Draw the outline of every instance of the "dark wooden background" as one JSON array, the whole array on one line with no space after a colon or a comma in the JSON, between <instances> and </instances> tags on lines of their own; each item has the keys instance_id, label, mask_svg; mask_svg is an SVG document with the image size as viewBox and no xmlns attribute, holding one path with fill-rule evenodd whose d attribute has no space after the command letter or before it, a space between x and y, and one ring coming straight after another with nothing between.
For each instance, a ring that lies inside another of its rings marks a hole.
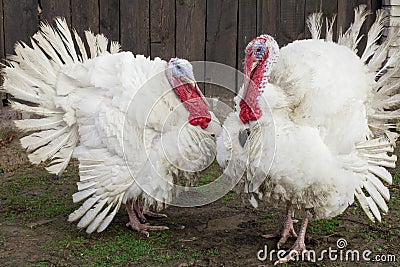
<instances>
[{"instance_id":1,"label":"dark wooden background","mask_svg":"<svg viewBox=\"0 0 400 267\"><path fill-rule=\"evenodd\" d=\"M123 49L153 57L157 56L167 59L176 56L193 61L198 60L214 61L226 64L238 69L242 69L243 51L248 42L256 36L262 33L267 33L275 37L280 45L284 45L293 40L305 38L310 36L306 28L305 18L311 13L321 10L330 17L334 14L338 14L336 32L342 27L347 27L353 19L353 8L360 4L366 4L368 8L374 11L381 6L381 0L193 0L9 0L1 0L0 5L2 20L0 27L0 54L3 58L8 54L13 54L13 44L19 40L28 41L30 36L36 31L41 20L51 20L56 16L66 17L67 21L81 32L89 27L92 31L103 33L111 39L119 41L122 45ZM206 94L212 96L227 96L223 89L206 89ZM373 22L371 17L367 23Z\"/></svg>"}]
</instances>

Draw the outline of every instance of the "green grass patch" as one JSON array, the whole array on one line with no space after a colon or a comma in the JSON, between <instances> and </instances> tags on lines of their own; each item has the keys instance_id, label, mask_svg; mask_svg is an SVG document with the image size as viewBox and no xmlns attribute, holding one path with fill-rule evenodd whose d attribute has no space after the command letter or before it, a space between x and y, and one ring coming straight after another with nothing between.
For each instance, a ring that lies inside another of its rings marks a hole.
<instances>
[{"instance_id":1,"label":"green grass patch","mask_svg":"<svg viewBox=\"0 0 400 267\"><path fill-rule=\"evenodd\" d=\"M204 254L194 255L193 251L180 246L176 246L177 242L169 231L151 232L149 238L145 238L142 234L132 231L121 225L117 225L109 228L104 232L99 234L87 235L84 233L72 232L62 240L58 239L53 240L45 244L42 249L47 250L51 247L61 253L68 251L73 254L76 259L83 263L80 266L92 267L99 266L156 266L167 264L184 259L202 257Z\"/></svg>"},{"instance_id":2,"label":"green grass patch","mask_svg":"<svg viewBox=\"0 0 400 267\"><path fill-rule=\"evenodd\" d=\"M117 236L112 240L102 243L97 243L91 247L82 250L81 255L86 261L90 261L91 264L83 266L102 266L119 265L134 261L136 262L140 260L141 258L150 256L156 254L156 249L147 242L142 240L137 240L137 238L132 236L128 235Z\"/></svg>"},{"instance_id":3,"label":"green grass patch","mask_svg":"<svg viewBox=\"0 0 400 267\"><path fill-rule=\"evenodd\" d=\"M201 173L201 175L199 179L199 185L205 185L210 183L216 180L220 176L222 172L221 169L218 164L217 161L214 161L208 168Z\"/></svg>"},{"instance_id":4,"label":"green grass patch","mask_svg":"<svg viewBox=\"0 0 400 267\"><path fill-rule=\"evenodd\" d=\"M220 254L220 252L218 248L210 248L209 250L208 248L207 254L212 257L215 256L221 255Z\"/></svg>"},{"instance_id":5,"label":"green grass patch","mask_svg":"<svg viewBox=\"0 0 400 267\"><path fill-rule=\"evenodd\" d=\"M370 229L371 228L360 228L359 231L359 236L368 242L374 239L378 238L378 234Z\"/></svg>"},{"instance_id":6,"label":"green grass patch","mask_svg":"<svg viewBox=\"0 0 400 267\"><path fill-rule=\"evenodd\" d=\"M395 172L393 175L393 179L392 177L393 181L393 184L397 185L395 184L400 184L400 174L399 172Z\"/></svg>"},{"instance_id":7,"label":"green grass patch","mask_svg":"<svg viewBox=\"0 0 400 267\"><path fill-rule=\"evenodd\" d=\"M37 263L33 266L36 267L51 266L52 264L50 262L46 261L41 261Z\"/></svg>"},{"instance_id":8,"label":"green grass patch","mask_svg":"<svg viewBox=\"0 0 400 267\"><path fill-rule=\"evenodd\" d=\"M1 212L2 218L9 221L17 219L28 220L42 217L51 218L55 216L68 214L74 207L71 196L71 192L65 192L65 184L71 184L71 189L73 188L77 177L77 170L73 167L69 167L66 174L58 177L53 174L49 174L45 169L33 167L8 177L7 177L0 187L0 195L2 195L4 200L2 202L3 207Z\"/></svg>"},{"instance_id":9,"label":"green grass patch","mask_svg":"<svg viewBox=\"0 0 400 267\"><path fill-rule=\"evenodd\" d=\"M189 257L194 259L198 259L202 257L203 255L203 253L199 251L195 251L191 252L191 253Z\"/></svg>"},{"instance_id":10,"label":"green grass patch","mask_svg":"<svg viewBox=\"0 0 400 267\"><path fill-rule=\"evenodd\" d=\"M231 191L227 193L223 198L223 204L226 205L227 205L238 198L238 194L234 191Z\"/></svg>"},{"instance_id":11,"label":"green grass patch","mask_svg":"<svg viewBox=\"0 0 400 267\"><path fill-rule=\"evenodd\" d=\"M337 226L338 227L341 223L341 220L340 220L336 218L332 218L334 219L324 220L320 220L311 222L309 226L308 225L308 230L311 232L320 234L325 235L334 234Z\"/></svg>"}]
</instances>

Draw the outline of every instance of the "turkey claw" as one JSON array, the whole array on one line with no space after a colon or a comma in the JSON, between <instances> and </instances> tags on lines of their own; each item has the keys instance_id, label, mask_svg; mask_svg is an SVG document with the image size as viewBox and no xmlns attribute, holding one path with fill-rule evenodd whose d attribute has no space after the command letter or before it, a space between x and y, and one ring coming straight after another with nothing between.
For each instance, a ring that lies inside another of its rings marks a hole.
<instances>
[{"instance_id":1,"label":"turkey claw","mask_svg":"<svg viewBox=\"0 0 400 267\"><path fill-rule=\"evenodd\" d=\"M286 242L289 237L293 237L297 238L298 236L294 228L293 224L298 222L299 221L288 216L286 220L284 223L281 228L276 231L275 233L262 235L262 237L270 239L271 238L280 237L280 239L277 244L277 248L280 249L281 246L286 243Z\"/></svg>"},{"instance_id":2,"label":"turkey claw","mask_svg":"<svg viewBox=\"0 0 400 267\"><path fill-rule=\"evenodd\" d=\"M146 216L154 218L165 218L169 217L167 215L162 213L157 213L153 212L146 210L148 211L143 211L143 214Z\"/></svg>"},{"instance_id":3,"label":"turkey claw","mask_svg":"<svg viewBox=\"0 0 400 267\"><path fill-rule=\"evenodd\" d=\"M141 212L137 212L137 216L140 222L140 223L144 224L148 223L146 217L157 218L167 218L167 215L165 214L152 212L150 211L145 211Z\"/></svg>"},{"instance_id":4,"label":"turkey claw","mask_svg":"<svg viewBox=\"0 0 400 267\"><path fill-rule=\"evenodd\" d=\"M143 234L147 237L149 237L149 232L147 231L159 231L168 230L169 228L165 226L153 226L147 223L145 224L139 224L135 226L132 226L132 225L129 221L126 225L126 226L131 228L136 231Z\"/></svg>"}]
</instances>

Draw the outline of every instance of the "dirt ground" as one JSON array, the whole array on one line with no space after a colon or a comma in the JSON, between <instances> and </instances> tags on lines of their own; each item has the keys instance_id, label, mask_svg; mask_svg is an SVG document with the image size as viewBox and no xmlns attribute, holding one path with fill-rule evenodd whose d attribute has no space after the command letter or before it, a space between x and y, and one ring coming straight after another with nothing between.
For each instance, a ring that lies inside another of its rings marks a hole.
<instances>
[{"instance_id":1,"label":"dirt ground","mask_svg":"<svg viewBox=\"0 0 400 267\"><path fill-rule=\"evenodd\" d=\"M151 232L149 239L125 227L127 216L124 209L120 211L110 226L102 233L88 234L76 228L76 223L67 223L67 217L78 205L73 204L71 196L75 191L78 178L76 162L72 162L66 173L58 177L47 173L41 166L30 166L25 153L19 146L18 138L21 134L12 129L10 119L16 115L7 108L0 107L0 199L1 203L0 226L0 266L192 266L272 266L273 262L268 258L263 261L257 259L257 253L267 247L269 253L276 248L277 239L267 240L260 235L274 231L279 227L284 207L277 208L264 206L256 210L243 202L237 193L232 192L216 202L206 206L193 208L184 208L170 207L164 210L168 218L150 220L151 224L167 226L171 229L163 232ZM389 205L389 213L383 217L383 222L374 224L368 220L356 203L340 216L332 220L313 222L309 225L306 242L308 249L316 250L318 255L324 249L337 249L337 260L330 260L325 253L324 259L315 263L299 261L289 266L400 266L400 189L399 180L400 168L394 169L394 184L390 186L392 198ZM351 250L359 250L360 261L345 259L344 254ZM337 240L346 239L347 245L340 250L337 246ZM360 254L369 249L372 254L368 255L371 261L364 260ZM215 166L205 177L216 175L221 171ZM283 249L289 249L295 240L290 238ZM378 256L387 262L378 262ZM276 261L276 253L272 259Z\"/></svg>"}]
</instances>

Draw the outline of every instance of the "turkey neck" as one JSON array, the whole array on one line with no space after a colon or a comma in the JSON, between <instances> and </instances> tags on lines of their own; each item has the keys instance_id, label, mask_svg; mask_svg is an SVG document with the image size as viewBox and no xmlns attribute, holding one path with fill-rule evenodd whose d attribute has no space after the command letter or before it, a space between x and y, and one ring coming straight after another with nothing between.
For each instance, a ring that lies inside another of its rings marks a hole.
<instances>
[{"instance_id":1,"label":"turkey neck","mask_svg":"<svg viewBox=\"0 0 400 267\"><path fill-rule=\"evenodd\" d=\"M208 108L201 95L199 94L197 86L196 87L190 84L182 84L175 87L174 89L184 106L189 113L189 117L188 119L190 124L194 126L199 126L203 129L206 129L208 126L208 124L211 120L211 116L208 110Z\"/></svg>"},{"instance_id":2,"label":"turkey neck","mask_svg":"<svg viewBox=\"0 0 400 267\"><path fill-rule=\"evenodd\" d=\"M263 64L260 64L260 66L257 66L253 73L249 77L245 77L245 94L243 98L240 103L240 112L239 117L243 123L247 123L250 121L254 121L259 119L262 115L262 111L260 108L258 101L258 97L260 94L260 92L265 70Z\"/></svg>"},{"instance_id":3,"label":"turkey neck","mask_svg":"<svg viewBox=\"0 0 400 267\"><path fill-rule=\"evenodd\" d=\"M264 58L255 68L252 73L251 70L253 62L251 59L252 55L247 55L245 61L245 67L244 71L245 77L245 87L243 99L240 103L240 112L239 116L244 125L250 121L254 121L259 119L262 115L262 111L259 106L258 99L259 95L264 92L264 89L269 82L270 75L274 66L278 60L279 56L279 47L275 40L271 36L267 35L262 35L256 39L264 39L267 45L267 53Z\"/></svg>"}]
</instances>

